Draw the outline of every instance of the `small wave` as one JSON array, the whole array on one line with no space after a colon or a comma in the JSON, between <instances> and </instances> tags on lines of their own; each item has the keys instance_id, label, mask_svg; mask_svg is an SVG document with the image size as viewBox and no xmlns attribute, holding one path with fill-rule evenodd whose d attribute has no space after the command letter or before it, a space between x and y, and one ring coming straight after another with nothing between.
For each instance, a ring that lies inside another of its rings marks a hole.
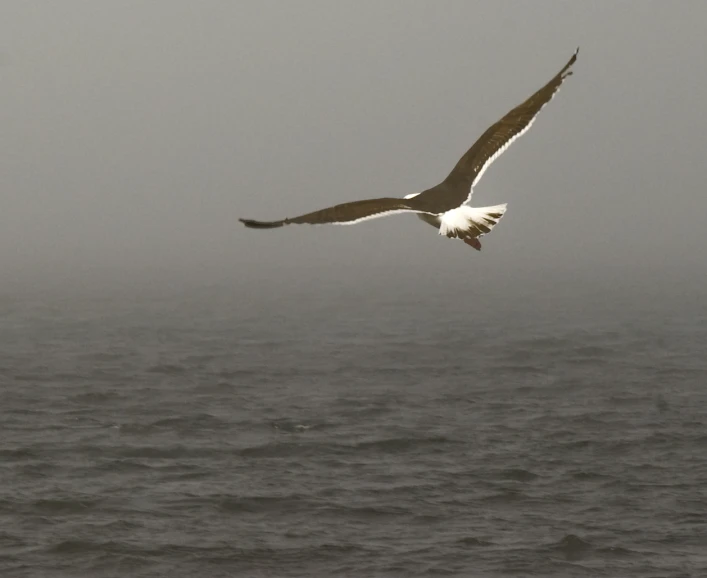
<instances>
[{"instance_id":1,"label":"small wave","mask_svg":"<svg viewBox=\"0 0 707 578\"><path fill-rule=\"evenodd\" d=\"M118 427L121 434L134 435L146 435L150 433L155 429L152 423L140 423L135 422L131 423L121 424Z\"/></svg>"},{"instance_id":2,"label":"small wave","mask_svg":"<svg viewBox=\"0 0 707 578\"><path fill-rule=\"evenodd\" d=\"M492 542L476 537L469 536L469 537L460 538L457 541L458 544L462 544L466 546L488 546L492 545Z\"/></svg>"},{"instance_id":3,"label":"small wave","mask_svg":"<svg viewBox=\"0 0 707 578\"><path fill-rule=\"evenodd\" d=\"M551 546L551 549L561 554L569 561L577 561L582 559L593 549L592 545L588 542L573 534L568 534L555 544Z\"/></svg>"},{"instance_id":4,"label":"small wave","mask_svg":"<svg viewBox=\"0 0 707 578\"><path fill-rule=\"evenodd\" d=\"M140 462L133 461L130 459L119 458L117 459L105 459L93 467L98 471L107 472L114 474L137 471L153 470L153 466Z\"/></svg>"},{"instance_id":5,"label":"small wave","mask_svg":"<svg viewBox=\"0 0 707 578\"><path fill-rule=\"evenodd\" d=\"M612 395L608 397L608 402L612 407L621 406L630 406L639 404L643 404L647 398L646 396L633 395L623 394L617 395Z\"/></svg>"},{"instance_id":6,"label":"small wave","mask_svg":"<svg viewBox=\"0 0 707 578\"><path fill-rule=\"evenodd\" d=\"M4 547L20 547L26 545L26 541L19 536L7 533L6 531L0 531L0 544Z\"/></svg>"},{"instance_id":7,"label":"small wave","mask_svg":"<svg viewBox=\"0 0 707 578\"><path fill-rule=\"evenodd\" d=\"M85 540L76 540L68 539L47 548L49 552L55 554L75 554L93 551L97 549L103 549L103 545L101 544Z\"/></svg>"},{"instance_id":8,"label":"small wave","mask_svg":"<svg viewBox=\"0 0 707 578\"><path fill-rule=\"evenodd\" d=\"M314 454L321 455L325 453L331 456L345 454L353 451L357 452L364 451L376 451L386 453L397 453L414 450L418 448L449 444L462 443L442 436L438 437L420 438L394 438L361 442L354 444L308 443L303 442L299 443L278 441L258 446L249 447L241 449L237 452L244 457L281 457L304 456Z\"/></svg>"},{"instance_id":9,"label":"small wave","mask_svg":"<svg viewBox=\"0 0 707 578\"><path fill-rule=\"evenodd\" d=\"M57 372L52 375L52 378L58 382L63 382L70 383L74 384L80 382L86 382L91 379L91 376L85 373L65 372Z\"/></svg>"},{"instance_id":10,"label":"small wave","mask_svg":"<svg viewBox=\"0 0 707 578\"><path fill-rule=\"evenodd\" d=\"M16 408L3 408L3 413L6 414L26 416L42 416L46 414L46 411L42 409L35 409L24 407L18 407Z\"/></svg>"},{"instance_id":11,"label":"small wave","mask_svg":"<svg viewBox=\"0 0 707 578\"><path fill-rule=\"evenodd\" d=\"M498 492L483 498L482 501L488 503L493 503L510 504L530 498L526 494L517 490L509 490L511 489Z\"/></svg>"},{"instance_id":12,"label":"small wave","mask_svg":"<svg viewBox=\"0 0 707 578\"><path fill-rule=\"evenodd\" d=\"M199 385L198 391L200 395L219 394L230 394L234 392L235 388L234 384L229 381L222 380L218 380L203 385Z\"/></svg>"},{"instance_id":13,"label":"small wave","mask_svg":"<svg viewBox=\"0 0 707 578\"><path fill-rule=\"evenodd\" d=\"M507 363L493 368L494 373L498 371L502 372L513 373L524 375L546 375L548 372L546 368L526 363ZM532 390L534 388L528 388L528 390Z\"/></svg>"},{"instance_id":14,"label":"small wave","mask_svg":"<svg viewBox=\"0 0 707 578\"><path fill-rule=\"evenodd\" d=\"M42 374L34 373L29 373L25 374L17 374L13 376L14 381L27 382L34 382L38 381L40 382L46 380L47 376Z\"/></svg>"},{"instance_id":15,"label":"small wave","mask_svg":"<svg viewBox=\"0 0 707 578\"><path fill-rule=\"evenodd\" d=\"M654 402L656 410L661 413L668 411L670 409L670 405L666 399L660 394L654 397Z\"/></svg>"},{"instance_id":16,"label":"small wave","mask_svg":"<svg viewBox=\"0 0 707 578\"><path fill-rule=\"evenodd\" d=\"M245 512L250 513L269 512L273 511L280 512L286 512L299 511L304 509L309 510L312 506L311 501L305 496L293 494L294 495L276 496L252 496L234 497L232 496L217 498L218 508L223 511L228 512ZM212 502L215 498L209 498Z\"/></svg>"},{"instance_id":17,"label":"small wave","mask_svg":"<svg viewBox=\"0 0 707 578\"><path fill-rule=\"evenodd\" d=\"M705 376L707 373L707 369L700 367L692 367L676 366L670 367L661 366L653 368L653 370L657 376L662 377L675 379L680 378L697 378Z\"/></svg>"},{"instance_id":18,"label":"small wave","mask_svg":"<svg viewBox=\"0 0 707 578\"><path fill-rule=\"evenodd\" d=\"M271 427L276 430L288 433L300 433L312 430L318 430L326 427L326 424L303 423L295 420L282 419L271 422Z\"/></svg>"},{"instance_id":19,"label":"small wave","mask_svg":"<svg viewBox=\"0 0 707 578\"><path fill-rule=\"evenodd\" d=\"M94 352L92 353L87 353L77 356L80 360L105 362L121 360L126 358L129 354L122 352Z\"/></svg>"},{"instance_id":20,"label":"small wave","mask_svg":"<svg viewBox=\"0 0 707 578\"><path fill-rule=\"evenodd\" d=\"M196 479L211 476L217 471L212 464L188 462L173 462L169 461L150 465L150 467L159 472L163 476L171 481L185 479Z\"/></svg>"},{"instance_id":21,"label":"small wave","mask_svg":"<svg viewBox=\"0 0 707 578\"><path fill-rule=\"evenodd\" d=\"M264 445L243 448L237 452L243 457L254 458L259 458L278 457L290 455L299 455L300 453L304 453L302 446L293 444L269 443Z\"/></svg>"},{"instance_id":22,"label":"small wave","mask_svg":"<svg viewBox=\"0 0 707 578\"><path fill-rule=\"evenodd\" d=\"M158 428L167 428L180 430L197 428L200 429L216 429L227 425L225 421L217 417L207 413L198 413L200 414L172 416L154 421L148 426Z\"/></svg>"},{"instance_id":23,"label":"small wave","mask_svg":"<svg viewBox=\"0 0 707 578\"><path fill-rule=\"evenodd\" d=\"M358 450L378 450L387 453L394 453L413 450L417 448L431 446L450 444L457 444L462 442L442 436L433 436L424 438L394 438L362 442L352 446Z\"/></svg>"},{"instance_id":24,"label":"small wave","mask_svg":"<svg viewBox=\"0 0 707 578\"><path fill-rule=\"evenodd\" d=\"M45 461L40 462L35 462L22 465L18 470L26 478L39 480L40 479L45 479L53 475L59 467L56 463L52 463Z\"/></svg>"},{"instance_id":25,"label":"small wave","mask_svg":"<svg viewBox=\"0 0 707 578\"><path fill-rule=\"evenodd\" d=\"M519 468L511 468L513 469L508 469L501 472L500 477L504 479L508 479L523 482L528 482L536 479L540 476L528 470Z\"/></svg>"},{"instance_id":26,"label":"small wave","mask_svg":"<svg viewBox=\"0 0 707 578\"><path fill-rule=\"evenodd\" d=\"M168 364L158 364L148 368L146 371L150 373L169 375L177 375L185 373L186 369L182 365Z\"/></svg>"},{"instance_id":27,"label":"small wave","mask_svg":"<svg viewBox=\"0 0 707 578\"><path fill-rule=\"evenodd\" d=\"M636 443L641 444L647 444L661 446L665 446L678 447L686 442L684 434L681 432L666 432L656 431L640 440L636 440ZM698 448L704 440L698 440L696 441Z\"/></svg>"},{"instance_id":28,"label":"small wave","mask_svg":"<svg viewBox=\"0 0 707 578\"><path fill-rule=\"evenodd\" d=\"M259 371L252 369L224 369L213 373L224 380L241 380L239 379L260 375ZM219 383L230 389L233 389L233 384L223 381ZM205 384L204 388L208 388L210 386Z\"/></svg>"},{"instance_id":29,"label":"small wave","mask_svg":"<svg viewBox=\"0 0 707 578\"><path fill-rule=\"evenodd\" d=\"M211 353L207 354L191 354L187 355L180 359L181 362L190 366L202 366L216 360L220 358L221 356Z\"/></svg>"},{"instance_id":30,"label":"small wave","mask_svg":"<svg viewBox=\"0 0 707 578\"><path fill-rule=\"evenodd\" d=\"M69 398L70 403L85 404L103 404L107 402L113 403L115 400L124 399L123 395L117 391L101 391L99 392L89 392L77 394Z\"/></svg>"},{"instance_id":31,"label":"small wave","mask_svg":"<svg viewBox=\"0 0 707 578\"><path fill-rule=\"evenodd\" d=\"M573 451L586 449L597 445L597 441L590 439L580 439L566 442L561 445L564 450L569 450Z\"/></svg>"},{"instance_id":32,"label":"small wave","mask_svg":"<svg viewBox=\"0 0 707 578\"><path fill-rule=\"evenodd\" d=\"M277 441L261 445L242 448L237 450L237 454L243 457L252 458L267 458L313 456L320 456L325 455L331 458L346 451L346 446L336 444Z\"/></svg>"},{"instance_id":33,"label":"small wave","mask_svg":"<svg viewBox=\"0 0 707 578\"><path fill-rule=\"evenodd\" d=\"M609 480L612 479L612 476L591 471L586 471L582 470L571 474L571 477L576 480L583 481Z\"/></svg>"},{"instance_id":34,"label":"small wave","mask_svg":"<svg viewBox=\"0 0 707 578\"><path fill-rule=\"evenodd\" d=\"M572 348L570 352L572 356L595 359L600 357L609 356L614 354L614 350L610 348L598 346L585 345Z\"/></svg>"},{"instance_id":35,"label":"small wave","mask_svg":"<svg viewBox=\"0 0 707 578\"><path fill-rule=\"evenodd\" d=\"M304 562L310 564L314 561L338 559L346 555L369 553L369 550L359 545L350 543L325 543L299 548L247 548L231 550L228 554L228 560L233 563L246 561L251 562L264 562L274 570L282 570L283 565L298 564Z\"/></svg>"},{"instance_id":36,"label":"small wave","mask_svg":"<svg viewBox=\"0 0 707 578\"><path fill-rule=\"evenodd\" d=\"M640 555L639 552L618 546L610 546L608 547L597 548L595 552L602 554L606 556L619 557L628 557L633 556Z\"/></svg>"},{"instance_id":37,"label":"small wave","mask_svg":"<svg viewBox=\"0 0 707 578\"><path fill-rule=\"evenodd\" d=\"M539 336L525 339L521 339L516 341L511 341L508 345L508 349L511 350L516 347L521 351L548 350L562 348L566 347L566 340L558 337L550 336Z\"/></svg>"},{"instance_id":38,"label":"small wave","mask_svg":"<svg viewBox=\"0 0 707 578\"><path fill-rule=\"evenodd\" d=\"M409 509L402 507L397 507L388 505L378 506L354 506L343 504L330 504L317 510L318 515L328 514L339 519L354 517L365 520L377 518L390 517L394 517L409 514Z\"/></svg>"},{"instance_id":39,"label":"small wave","mask_svg":"<svg viewBox=\"0 0 707 578\"><path fill-rule=\"evenodd\" d=\"M89 499L41 499L32 503L32 507L35 512L39 514L61 514L84 513L89 510L94 508L99 504L99 500Z\"/></svg>"},{"instance_id":40,"label":"small wave","mask_svg":"<svg viewBox=\"0 0 707 578\"><path fill-rule=\"evenodd\" d=\"M112 451L115 455L126 458L141 458L164 459L187 458L203 458L224 453L222 449L210 447L206 448L202 447L188 447L180 445L163 447L153 446L139 446L115 447L109 448L103 447L99 448L101 455L105 456L105 454Z\"/></svg>"},{"instance_id":41,"label":"small wave","mask_svg":"<svg viewBox=\"0 0 707 578\"><path fill-rule=\"evenodd\" d=\"M0 449L0 456L3 460L7 459L22 460L39 459L39 454L35 451L29 448L15 448L13 449Z\"/></svg>"}]
</instances>

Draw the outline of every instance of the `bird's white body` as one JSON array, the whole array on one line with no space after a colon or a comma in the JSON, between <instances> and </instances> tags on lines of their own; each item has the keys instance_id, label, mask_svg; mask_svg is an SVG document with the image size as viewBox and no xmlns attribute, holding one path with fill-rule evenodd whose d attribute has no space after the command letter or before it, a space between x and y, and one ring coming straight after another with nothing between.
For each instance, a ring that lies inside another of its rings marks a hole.
<instances>
[{"instance_id":1,"label":"bird's white body","mask_svg":"<svg viewBox=\"0 0 707 578\"><path fill-rule=\"evenodd\" d=\"M490 232L505 213L508 205L504 203L499 205L486 207L471 207L465 204L461 206L438 215L423 213L418 213L417 217L423 221L433 226L439 230L439 234L444 236L453 237L462 236L458 234L463 231L467 231L472 227L485 226ZM419 193L407 195L403 199L415 198Z\"/></svg>"}]
</instances>

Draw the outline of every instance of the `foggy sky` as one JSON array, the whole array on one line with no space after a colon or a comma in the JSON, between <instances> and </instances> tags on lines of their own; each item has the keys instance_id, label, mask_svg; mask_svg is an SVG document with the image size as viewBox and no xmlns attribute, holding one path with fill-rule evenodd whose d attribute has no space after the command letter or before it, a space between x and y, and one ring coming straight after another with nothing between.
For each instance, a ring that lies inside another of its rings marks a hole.
<instances>
[{"instance_id":1,"label":"foggy sky","mask_svg":"<svg viewBox=\"0 0 707 578\"><path fill-rule=\"evenodd\" d=\"M235 282L253 290L277 283L308 288L376 283L380 286L485 284L490 290L534 279L600 280L632 287L652 282L691 284L697 289L706 282L707 244L707 68L707 2L498 2L342 1L252 2L17 0L4 2L0 28L0 165L0 289L60 280L148 278ZM433 228L406 214L349 227L290 227L273 231L245 230L237 218L277 219L368 196L401 196L436 185L484 130L556 74L578 45L581 51L572 76L527 132L488 170L475 190L473 206L509 203L508 212L478 253L458 241L439 237Z\"/></svg>"}]
</instances>

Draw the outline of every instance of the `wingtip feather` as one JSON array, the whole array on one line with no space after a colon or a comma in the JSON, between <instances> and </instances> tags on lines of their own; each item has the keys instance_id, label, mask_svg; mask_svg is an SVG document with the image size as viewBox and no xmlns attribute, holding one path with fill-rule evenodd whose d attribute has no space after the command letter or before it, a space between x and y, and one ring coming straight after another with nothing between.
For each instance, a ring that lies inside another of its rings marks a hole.
<instances>
[{"instance_id":1,"label":"wingtip feather","mask_svg":"<svg viewBox=\"0 0 707 578\"><path fill-rule=\"evenodd\" d=\"M565 66L563 68L560 73L560 77L563 79L573 74L573 71L570 69L577 59L577 56L579 51L579 47L577 47L572 56Z\"/></svg>"},{"instance_id":2,"label":"wingtip feather","mask_svg":"<svg viewBox=\"0 0 707 578\"><path fill-rule=\"evenodd\" d=\"M246 227L251 228L264 229L275 228L283 226L285 223L284 221L266 222L259 221L250 219L245 219L239 218L239 221L243 223Z\"/></svg>"}]
</instances>

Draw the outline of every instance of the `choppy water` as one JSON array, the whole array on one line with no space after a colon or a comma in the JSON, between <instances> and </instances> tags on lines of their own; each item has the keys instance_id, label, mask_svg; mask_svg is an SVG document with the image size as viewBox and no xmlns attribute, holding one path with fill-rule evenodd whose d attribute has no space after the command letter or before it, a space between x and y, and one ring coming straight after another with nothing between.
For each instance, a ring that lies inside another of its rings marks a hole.
<instances>
[{"instance_id":1,"label":"choppy water","mask_svg":"<svg viewBox=\"0 0 707 578\"><path fill-rule=\"evenodd\" d=\"M256 311L234 299L63 301L7 298L0 306L1 339L0 362L0 576L509 576L707 576L707 314L688 314L563 315L554 309L520 315L492 309L418 310L413 300L358 308L356 303L308 303L293 309L273 303Z\"/></svg>"}]
</instances>

